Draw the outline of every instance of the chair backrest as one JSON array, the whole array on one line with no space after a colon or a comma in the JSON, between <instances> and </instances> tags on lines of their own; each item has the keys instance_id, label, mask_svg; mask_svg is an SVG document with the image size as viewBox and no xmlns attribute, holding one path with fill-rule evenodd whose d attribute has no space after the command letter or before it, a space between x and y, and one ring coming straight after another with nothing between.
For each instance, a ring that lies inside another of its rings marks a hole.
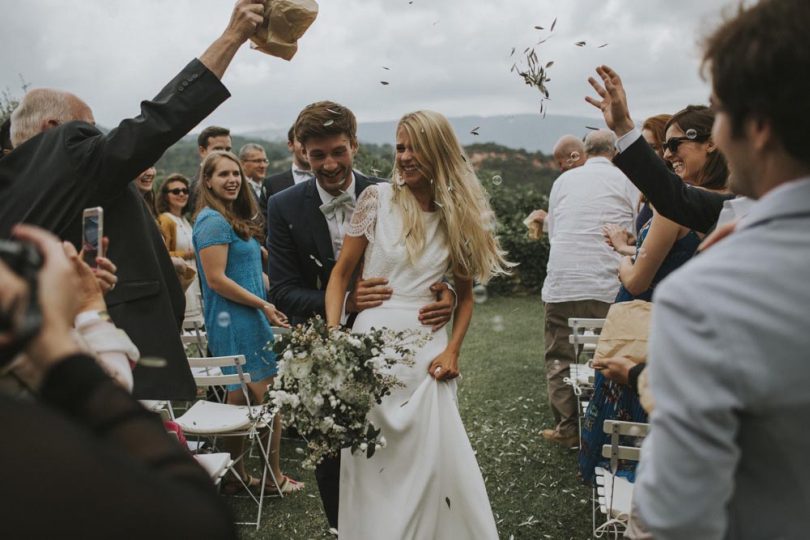
<instances>
[{"instance_id":1,"label":"chair backrest","mask_svg":"<svg viewBox=\"0 0 810 540\"><path fill-rule=\"evenodd\" d=\"M207 333L205 329L204 322L201 316L184 318L182 327L181 340L188 353L192 353L196 356L204 356L208 354Z\"/></svg>"},{"instance_id":2,"label":"chair backrest","mask_svg":"<svg viewBox=\"0 0 810 540\"><path fill-rule=\"evenodd\" d=\"M605 323L605 319L601 318L568 318L568 324L572 331L568 341L573 345L575 352L575 357L578 361L580 354L584 351L592 354L595 350L599 337L596 331L602 328Z\"/></svg>"},{"instance_id":3,"label":"chair backrest","mask_svg":"<svg viewBox=\"0 0 810 540\"><path fill-rule=\"evenodd\" d=\"M635 461L639 461L640 457L640 448L637 446L628 446L620 444L620 436L637 438L642 439L649 433L649 424L614 420L604 420L603 431L611 436L611 443L603 445L602 450L602 456L606 458L610 459L611 472L615 473L617 469L619 459Z\"/></svg>"},{"instance_id":4,"label":"chair backrest","mask_svg":"<svg viewBox=\"0 0 810 540\"><path fill-rule=\"evenodd\" d=\"M251 382L250 374L244 371L243 367L246 362L244 355L231 355L233 356L209 357L189 357L188 360L195 382L198 387L208 387L232 385L236 384L241 385L243 393L248 397L247 383ZM223 374L220 369L224 367L234 367L237 373L231 374Z\"/></svg>"},{"instance_id":5,"label":"chair backrest","mask_svg":"<svg viewBox=\"0 0 810 540\"><path fill-rule=\"evenodd\" d=\"M276 326L271 326L274 335L277 336L286 335L291 333L291 329L289 328L280 327Z\"/></svg>"}]
</instances>

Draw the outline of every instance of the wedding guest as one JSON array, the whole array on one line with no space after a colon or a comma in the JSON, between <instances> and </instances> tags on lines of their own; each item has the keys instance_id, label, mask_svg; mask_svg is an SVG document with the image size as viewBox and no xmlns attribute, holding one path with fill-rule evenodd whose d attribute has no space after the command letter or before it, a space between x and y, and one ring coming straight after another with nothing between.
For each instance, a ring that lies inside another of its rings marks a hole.
<instances>
[{"instance_id":1,"label":"wedding guest","mask_svg":"<svg viewBox=\"0 0 810 540\"><path fill-rule=\"evenodd\" d=\"M260 202L263 192L264 186L263 186L267 172L269 162L265 150L261 145L254 143L247 143L240 148L239 155L240 162L249 186L257 204Z\"/></svg>"},{"instance_id":2,"label":"wedding guest","mask_svg":"<svg viewBox=\"0 0 810 540\"><path fill-rule=\"evenodd\" d=\"M301 144L315 177L281 191L269 199L267 217L268 272L271 286L270 295L279 308L292 318L293 323L305 323L311 317L318 315L325 318L325 292L354 210L357 198L368 187L383 180L365 176L352 168L353 160L358 148L356 118L348 108L330 101L312 103L301 111L295 123L295 137ZM390 298L393 291L385 277L376 276L358 280L347 298L343 317L345 322L355 314L372 307L377 307ZM315 473L325 513L331 527L338 528L340 464L339 458L324 460L316 469ZM433 284L431 289L439 298L427 303L418 314L421 323L437 331L449 321L454 303L454 296L447 284L442 282Z\"/></svg>"},{"instance_id":3,"label":"wedding guest","mask_svg":"<svg viewBox=\"0 0 810 540\"><path fill-rule=\"evenodd\" d=\"M458 295L451 336L445 331L431 333L430 340L416 350L412 365L397 365L392 372L403 384L381 400L368 414L385 433L389 444L370 457L344 449L341 460L339 536L346 538L439 538L498 539L497 529L480 470L457 409L455 378L459 376L459 353L473 313L473 279L485 284L489 278L508 273L510 266L493 232L495 218L486 195L447 118L433 111L419 111L405 115L398 123L396 135L396 168L392 183L379 183L368 187L359 198L326 294L327 325L335 328L341 321L345 295L356 268L362 263L364 276L389 275L394 291L390 299L357 315L351 332L361 334L379 326L399 331L425 330L417 316L421 306L432 299L430 285L451 271Z\"/></svg>"},{"instance_id":4,"label":"wedding guest","mask_svg":"<svg viewBox=\"0 0 810 540\"><path fill-rule=\"evenodd\" d=\"M289 327L286 316L265 300L265 291L262 273L260 242L262 231L252 220L256 207L237 157L229 152L213 151L208 153L201 169L199 206L193 230L193 242L198 261L204 300L204 315L210 352L216 356L244 354L246 360L245 369L252 379L248 386L254 403L264 402L267 388L277 373L276 358L269 346L275 339L270 325ZM278 488L283 494L301 490L304 486L281 473L280 461L281 419L277 416L274 422L270 445L270 465L273 475L279 482ZM227 403L246 405L240 385L229 385ZM235 467L246 486L253 487L260 485L260 480L252 478L245 470L243 459ZM235 438L236 445L230 452L234 455L241 455L244 441ZM225 490L237 490L243 484L232 478ZM235 368L226 368L222 372L235 374Z\"/></svg>"},{"instance_id":5,"label":"wedding guest","mask_svg":"<svg viewBox=\"0 0 810 540\"><path fill-rule=\"evenodd\" d=\"M658 155L662 159L664 159L664 143L666 139L666 127L672 116L668 114L660 114L647 118L643 123L641 132L642 136ZM652 216L652 208L643 193L640 196L640 205L635 225L635 236L637 237L641 229Z\"/></svg>"},{"instance_id":6,"label":"wedding guest","mask_svg":"<svg viewBox=\"0 0 810 540\"><path fill-rule=\"evenodd\" d=\"M555 144L553 148L553 156L559 167L562 172L581 166L587 161L587 155L583 141L572 135L563 135ZM547 216L546 210L540 209L536 209L528 216L527 221L537 223L541 229Z\"/></svg>"},{"instance_id":7,"label":"wedding guest","mask_svg":"<svg viewBox=\"0 0 810 540\"><path fill-rule=\"evenodd\" d=\"M621 285L616 277L620 258L602 239L602 226L606 223L617 223L629 230L634 219L638 192L622 173L609 160L615 154L613 134L606 131L592 131L586 136L585 149L589 157L584 165L564 172L554 183L549 199L548 224L550 248L547 275L543 287L545 342L545 363L549 402L556 422L554 427L543 430L541 434L545 439L566 447L575 446L579 441L577 401L571 386L563 382L570 372L570 364L576 361L569 339L568 319L572 317L604 318Z\"/></svg>"},{"instance_id":8,"label":"wedding guest","mask_svg":"<svg viewBox=\"0 0 810 540\"><path fill-rule=\"evenodd\" d=\"M186 307L184 315L186 319L200 316L202 312L200 302L200 294L199 280L197 275L196 260L192 238L192 228L186 216L189 197L189 181L185 176L176 173L167 177L161 187L157 201L158 219L159 226L171 258L180 258L184 267L188 265L194 272L194 277L185 290Z\"/></svg>"},{"instance_id":9,"label":"wedding guest","mask_svg":"<svg viewBox=\"0 0 810 540\"><path fill-rule=\"evenodd\" d=\"M290 169L281 172L270 176L265 180L263 185L264 189L263 195L260 201L260 211L262 216L266 218L267 210L267 202L270 197L283 190L296 184L304 182L314 177L309 162L302 146L295 136L295 124L288 129L287 140L287 146L292 158L292 163Z\"/></svg>"},{"instance_id":10,"label":"wedding guest","mask_svg":"<svg viewBox=\"0 0 810 540\"><path fill-rule=\"evenodd\" d=\"M10 118L7 118L0 127L0 157L5 156L13 150L13 146L11 140L10 134L11 124Z\"/></svg>"},{"instance_id":11,"label":"wedding guest","mask_svg":"<svg viewBox=\"0 0 810 540\"><path fill-rule=\"evenodd\" d=\"M135 538L173 539L190 534L200 537L231 539L237 537L231 515L216 492L208 475L166 431L159 417L145 410L126 390L110 379L92 357L83 352L71 333L74 313L79 305L82 286L74 267L57 238L35 227L20 226L13 231L17 238L34 244L45 260L38 274L38 302L43 315L41 331L26 345L24 358L14 366L37 391L35 399L13 399L0 392L0 419L6 436L0 448L0 460L9 465L3 473L3 488L15 493L0 505L0 521L5 538L112 538L124 536ZM23 306L30 293L27 283L0 261L0 306ZM0 350L20 338L20 328L14 325L0 333ZM31 482L32 472L52 480L57 487L43 490ZM114 493L125 493L127 497L114 497ZM42 518L43 508L47 508L47 519Z\"/></svg>"},{"instance_id":12,"label":"wedding guest","mask_svg":"<svg viewBox=\"0 0 810 540\"><path fill-rule=\"evenodd\" d=\"M763 0L739 11L705 40L704 67L711 79L713 108L717 111L712 136L731 166L731 191L757 200L732 233L658 286L649 346L649 382L655 402L650 433L644 441L634 496L638 517L654 538L804 538L810 525L807 503L810 498L810 473L806 466L810 440L802 426L810 413L810 368L806 356L810 343L810 289L807 285L810 239L810 160L805 127L810 121L810 107L806 98L810 90L810 51L806 46L806 30L810 22L810 10L803 0ZM609 87L603 90L612 100L617 88L615 71L602 70Z\"/></svg>"},{"instance_id":13,"label":"wedding guest","mask_svg":"<svg viewBox=\"0 0 810 540\"><path fill-rule=\"evenodd\" d=\"M238 49L262 21L263 6L259 0L237 0L225 30L198 59L192 60L153 100L143 102L140 116L125 120L105 134L95 127L91 108L72 93L49 89L30 89L12 115L11 132L15 150L0 160L0 237L7 237L13 225L23 220L47 229L79 246L83 208L101 205L104 209L105 234L112 240L108 256L118 267L119 282L106 298L109 314L117 326L125 330L144 356L165 358L166 366L160 369L138 366L134 373L134 396L143 399L193 399L196 391L179 333L184 311L184 296L156 223L146 211L132 180L229 96L220 80Z\"/></svg>"},{"instance_id":14,"label":"wedding guest","mask_svg":"<svg viewBox=\"0 0 810 540\"><path fill-rule=\"evenodd\" d=\"M200 162L200 166L195 171L190 183L190 195L188 208L189 212L194 212L197 207L197 198L199 190L199 182L202 163L210 151L223 151L230 152L232 149L232 142L229 129L218 126L208 126L201 131L197 138L197 150Z\"/></svg>"},{"instance_id":15,"label":"wedding guest","mask_svg":"<svg viewBox=\"0 0 810 540\"><path fill-rule=\"evenodd\" d=\"M154 193L153 188L154 181L156 174L156 170L152 165L136 177L134 184L144 201L147 209L153 218L157 220L157 213Z\"/></svg>"}]
</instances>

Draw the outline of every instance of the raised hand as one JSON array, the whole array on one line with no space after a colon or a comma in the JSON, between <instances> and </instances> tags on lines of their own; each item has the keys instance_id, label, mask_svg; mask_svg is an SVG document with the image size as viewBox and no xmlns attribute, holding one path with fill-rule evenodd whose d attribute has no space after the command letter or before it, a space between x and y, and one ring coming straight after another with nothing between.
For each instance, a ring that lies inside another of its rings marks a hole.
<instances>
[{"instance_id":1,"label":"raised hand","mask_svg":"<svg viewBox=\"0 0 810 540\"><path fill-rule=\"evenodd\" d=\"M631 131L635 126L630 116L626 94L621 80L618 74L610 67L603 65L595 69L602 82L597 81L594 77L589 77L588 81L601 99L597 99L586 95L585 100L595 107L601 110L607 125L619 137Z\"/></svg>"},{"instance_id":2,"label":"raised hand","mask_svg":"<svg viewBox=\"0 0 810 540\"><path fill-rule=\"evenodd\" d=\"M261 0L239 0L236 4L232 13L231 18L224 34L231 36L238 40L241 44L253 35L258 27L263 22L264 4Z\"/></svg>"},{"instance_id":3,"label":"raised hand","mask_svg":"<svg viewBox=\"0 0 810 540\"><path fill-rule=\"evenodd\" d=\"M79 279L78 290L80 301L76 314L90 310L101 311L106 310L106 305L103 298L103 288L102 283L107 284L108 282L107 277L103 280L99 278L97 273L88 265L84 262L83 255L76 252L75 247L69 242L63 242L63 247L65 254L72 264ZM112 278L115 279L114 273L111 273Z\"/></svg>"}]
</instances>

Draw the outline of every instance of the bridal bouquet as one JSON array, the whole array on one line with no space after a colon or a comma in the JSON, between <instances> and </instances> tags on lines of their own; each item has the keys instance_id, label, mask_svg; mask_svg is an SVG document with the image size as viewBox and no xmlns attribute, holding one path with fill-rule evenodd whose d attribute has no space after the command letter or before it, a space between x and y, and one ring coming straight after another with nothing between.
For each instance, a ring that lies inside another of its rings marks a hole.
<instances>
[{"instance_id":1,"label":"bridal bouquet","mask_svg":"<svg viewBox=\"0 0 810 540\"><path fill-rule=\"evenodd\" d=\"M328 329L323 319L317 316L306 325L296 326L290 334L278 338L272 348L278 355L278 374L273 388L268 391L269 402L281 409L285 424L293 425L308 442L308 454L303 463L304 467L313 468L326 456L337 455L342 448L350 448L353 453L359 450L371 457L377 448L384 447L386 442L379 429L368 420L367 416L372 406L401 384L389 370L398 363L413 365L413 355L428 339L424 333L416 331L397 332L387 329L375 329L363 334L352 334L344 330Z\"/></svg>"}]
</instances>

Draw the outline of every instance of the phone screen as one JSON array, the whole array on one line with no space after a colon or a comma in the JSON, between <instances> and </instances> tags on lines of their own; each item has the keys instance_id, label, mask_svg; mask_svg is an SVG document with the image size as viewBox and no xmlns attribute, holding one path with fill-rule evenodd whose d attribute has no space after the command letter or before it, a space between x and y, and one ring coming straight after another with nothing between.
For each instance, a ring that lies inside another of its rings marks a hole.
<instances>
[{"instance_id":1,"label":"phone screen","mask_svg":"<svg viewBox=\"0 0 810 540\"><path fill-rule=\"evenodd\" d=\"M103 235L103 210L99 207L85 209L83 214L82 235L82 247L84 260L90 267L97 267L96 258L104 255L101 252L101 239Z\"/></svg>"}]
</instances>

